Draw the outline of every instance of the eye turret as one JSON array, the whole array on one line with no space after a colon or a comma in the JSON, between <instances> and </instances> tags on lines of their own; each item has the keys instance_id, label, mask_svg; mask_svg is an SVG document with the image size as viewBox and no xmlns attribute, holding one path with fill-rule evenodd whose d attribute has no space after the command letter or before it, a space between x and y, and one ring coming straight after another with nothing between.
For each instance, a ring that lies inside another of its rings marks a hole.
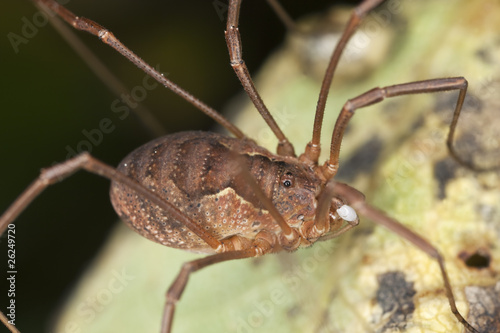
<instances>
[{"instance_id":1,"label":"eye turret","mask_svg":"<svg viewBox=\"0 0 500 333\"><path fill-rule=\"evenodd\" d=\"M288 171L286 172L285 172L281 178L281 184L285 187L289 188L294 186L295 184L295 178L292 173L293 172Z\"/></svg>"}]
</instances>

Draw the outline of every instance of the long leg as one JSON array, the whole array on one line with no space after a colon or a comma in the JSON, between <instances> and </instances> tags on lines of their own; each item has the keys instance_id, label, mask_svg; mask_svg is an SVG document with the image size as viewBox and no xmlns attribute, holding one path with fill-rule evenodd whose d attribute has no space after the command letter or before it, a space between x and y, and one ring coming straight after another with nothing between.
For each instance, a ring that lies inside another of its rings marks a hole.
<instances>
[{"instance_id":1,"label":"long leg","mask_svg":"<svg viewBox=\"0 0 500 333\"><path fill-rule=\"evenodd\" d=\"M296 31L297 29L295 22L292 19L284 9L281 5L278 0L267 0L268 3L285 26L290 32Z\"/></svg>"},{"instance_id":2,"label":"long leg","mask_svg":"<svg viewBox=\"0 0 500 333\"><path fill-rule=\"evenodd\" d=\"M385 0L365 0L355 8L342 35L333 52L323 80L318 100L313 129L313 136L311 141L307 144L305 152L300 158L306 162L317 165L321 147L320 146L320 141L323 118L325 108L329 90L332 82L335 71L341 56L349 40L352 36L367 13L384 1Z\"/></svg>"},{"instance_id":3,"label":"long leg","mask_svg":"<svg viewBox=\"0 0 500 333\"><path fill-rule=\"evenodd\" d=\"M161 333L170 333L171 331L176 304L180 298L185 288L191 273L195 272L201 269L214 264L226 261L259 256L269 252L272 248L271 244L266 240L265 236L260 238L258 233L254 242L249 249L240 251L235 251L215 254L210 256L185 263L182 267L178 275L167 291L166 300L162 322Z\"/></svg>"},{"instance_id":4,"label":"long leg","mask_svg":"<svg viewBox=\"0 0 500 333\"><path fill-rule=\"evenodd\" d=\"M263 118L274 133L278 139L278 148L277 150L279 155L295 156L294 149L292 145L283 133L270 113L262 100L255 87L245 63L242 58L242 51L241 40L238 28L238 23L241 0L231 0L228 11L227 29L225 33L230 59L230 63L244 88L246 92Z\"/></svg>"},{"instance_id":5,"label":"long leg","mask_svg":"<svg viewBox=\"0 0 500 333\"><path fill-rule=\"evenodd\" d=\"M70 176L80 169L85 170L123 184L129 187L140 195L146 198L166 211L171 216L181 222L194 233L198 235L202 239L217 252L222 252L225 248L222 242L221 242L182 213L174 206L132 179L119 172L112 167L103 163L86 153L83 153L62 163L55 165L42 171L40 176L16 199L0 218L0 236L6 230L9 224L47 187ZM7 327L14 333L18 332L16 328L6 324ZM0 311L0 318L4 315Z\"/></svg>"},{"instance_id":6,"label":"long leg","mask_svg":"<svg viewBox=\"0 0 500 333\"><path fill-rule=\"evenodd\" d=\"M79 155L62 163L55 165L42 171L40 176L16 199L0 218L0 236L4 232L10 223L48 186L64 179L81 169L85 170L123 184L127 186L163 209L171 216L181 222L188 228L195 233L214 249L219 252L223 250L223 244L196 223L186 216L173 205L147 189L136 181L119 172L112 167L99 161L86 152Z\"/></svg>"},{"instance_id":7,"label":"long leg","mask_svg":"<svg viewBox=\"0 0 500 333\"><path fill-rule=\"evenodd\" d=\"M240 139L246 136L235 126L220 114L216 111L171 81L166 78L159 72L134 53L118 40L111 32L95 22L86 18L77 16L70 11L53 0L33 0L37 4L43 7L47 7L58 15L69 24L79 30L85 31L99 38L104 43L112 47L146 73L170 90L184 99L216 121L234 135Z\"/></svg>"},{"instance_id":8,"label":"long leg","mask_svg":"<svg viewBox=\"0 0 500 333\"><path fill-rule=\"evenodd\" d=\"M362 108L380 102L386 98L403 95L444 91L459 90L458 96L453 118L447 140L448 147L453 157L460 163L464 165L469 166L466 162L460 159L452 147L453 137L455 129L465 97L468 83L466 79L462 77L434 79L394 85L381 88L375 88L359 96L347 101L342 109L340 114L337 119L332 136L330 157L323 167L323 173L327 179L332 178L337 173L339 165L339 157L340 149L345 129L354 113L357 109Z\"/></svg>"},{"instance_id":9,"label":"long leg","mask_svg":"<svg viewBox=\"0 0 500 333\"><path fill-rule=\"evenodd\" d=\"M444 259L436 248L425 239L381 211L371 206L365 202L363 194L351 187L345 184L339 184L335 190L337 194L345 198L354 209L360 214L368 218L372 221L383 226L407 240L434 259L438 262L444 284L446 296L447 296L451 310L460 323L462 323L467 330L474 333L480 333L473 327L472 327L460 313L457 308L454 296L445 266Z\"/></svg>"},{"instance_id":10,"label":"long leg","mask_svg":"<svg viewBox=\"0 0 500 333\"><path fill-rule=\"evenodd\" d=\"M15 333L20 333L15 326L11 324L6 316L1 312L0 313L0 321L8 328L10 332Z\"/></svg>"},{"instance_id":11,"label":"long leg","mask_svg":"<svg viewBox=\"0 0 500 333\"><path fill-rule=\"evenodd\" d=\"M169 333L171 332L176 304L182 295L188 281L190 274L208 266L218 263L231 260L253 257L262 255L272 251L275 238L265 231L261 231L256 235L255 239L248 249L244 250L219 253L210 256L185 263L182 267L178 275L167 291L161 330L162 333ZM234 173L239 176L251 187L258 198L274 218L282 230L283 237L279 242L281 247L290 250L294 250L300 245L300 238L295 230L291 229L270 200L259 186L252 175L248 171L245 167L244 163L239 157L236 152L233 152L233 157L235 161Z\"/></svg>"},{"instance_id":12,"label":"long leg","mask_svg":"<svg viewBox=\"0 0 500 333\"><path fill-rule=\"evenodd\" d=\"M42 171L40 176L20 195L0 218L0 234L4 233L8 226L45 188L70 176L80 169L99 175L114 181L122 183L160 207L165 210L168 214L184 224L188 228L195 233L215 250L220 253L184 264L179 274L167 292L167 297L162 325L162 332L170 332L176 303L179 299L187 283L190 273L213 264L229 260L260 256L272 250L273 246L273 237L264 232L259 233L249 249L239 251L223 252L225 248L222 243L181 212L174 206L132 179L119 172L112 167L103 163L86 153L82 153L76 157ZM4 324L14 333L18 333L17 329L6 323ZM252 177L248 173L247 177L256 184ZM5 316L0 311L0 320ZM270 202L264 195L263 201ZM263 195L262 191L258 189L259 194Z\"/></svg>"},{"instance_id":13,"label":"long leg","mask_svg":"<svg viewBox=\"0 0 500 333\"><path fill-rule=\"evenodd\" d=\"M56 16L48 15L50 23L59 34L92 71L108 88L112 92L117 96L128 93L127 89L122 83L104 64L94 53L90 48L86 46L76 33ZM149 109L139 102L136 107L131 109L155 138L167 134L166 130L160 123ZM35 5L41 10L45 11L46 8L35 2Z\"/></svg>"}]
</instances>

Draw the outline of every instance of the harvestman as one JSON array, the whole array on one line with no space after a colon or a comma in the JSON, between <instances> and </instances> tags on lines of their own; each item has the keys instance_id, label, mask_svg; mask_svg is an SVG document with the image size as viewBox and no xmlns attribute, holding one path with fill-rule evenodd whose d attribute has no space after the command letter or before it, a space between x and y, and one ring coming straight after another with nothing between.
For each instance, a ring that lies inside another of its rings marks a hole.
<instances>
[{"instance_id":1,"label":"harvestman","mask_svg":"<svg viewBox=\"0 0 500 333\"><path fill-rule=\"evenodd\" d=\"M389 229L412 243L438 262L451 310L457 319L471 332L477 332L458 311L443 259L438 250L425 239L366 203L363 194L348 185L334 181L339 165L339 152L345 128L356 110L395 96L455 90L459 91L456 106L447 139L447 146L450 153L459 163L477 170L473 165L460 159L452 144L456 126L467 90L467 81L461 77L435 79L375 88L347 101L341 111L333 131L329 158L324 165L319 165L320 139L323 115L329 90L337 64L346 45L365 15L384 0L364 0L354 11L333 53L324 78L318 101L312 137L303 154L297 157L292 146L267 109L255 88L243 59L238 23L241 0L230 0L226 36L231 65L253 103L278 139L277 156L259 146L218 113L164 77L118 41L112 33L93 21L77 16L52 0L36 0L37 4L48 7L75 28L97 36L159 82L214 119L235 136L235 139L212 133L188 132L175 134L158 139L139 148L128 156L117 169L105 164L85 153L42 171L40 176L28 187L0 218L0 232L4 232L8 226L47 186L62 180L81 169L112 180L111 197L116 211L133 229L149 239L168 246L208 253L207 257L185 263L167 292L161 332L166 333L171 331L176 302L180 299L191 273L207 266L224 261L258 256L283 250L292 251L300 247L336 237L359 224L358 213ZM208 216L224 205L226 212L225 226L221 228L222 217L213 225ZM232 210L248 214L239 220L230 218ZM8 323L2 313L2 320L13 333L18 331ZM201 156L206 156L205 161L195 160ZM163 163L160 170L156 162Z\"/></svg>"}]
</instances>

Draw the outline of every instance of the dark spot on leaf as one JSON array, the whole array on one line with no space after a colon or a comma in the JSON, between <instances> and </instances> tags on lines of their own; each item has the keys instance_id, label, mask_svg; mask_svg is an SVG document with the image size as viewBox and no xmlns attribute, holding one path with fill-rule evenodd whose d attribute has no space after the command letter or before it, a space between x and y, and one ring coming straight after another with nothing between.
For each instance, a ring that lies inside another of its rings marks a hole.
<instances>
[{"instance_id":1,"label":"dark spot on leaf","mask_svg":"<svg viewBox=\"0 0 500 333\"><path fill-rule=\"evenodd\" d=\"M412 124L410 129L412 133L416 131L418 128L422 127L425 123L424 118L423 116L419 116Z\"/></svg>"},{"instance_id":2,"label":"dark spot on leaf","mask_svg":"<svg viewBox=\"0 0 500 333\"><path fill-rule=\"evenodd\" d=\"M293 305L292 307L288 309L287 314L288 317L290 318L298 316L302 311L300 306L298 305Z\"/></svg>"},{"instance_id":3,"label":"dark spot on leaf","mask_svg":"<svg viewBox=\"0 0 500 333\"><path fill-rule=\"evenodd\" d=\"M467 251L462 251L459 255L459 257L468 267L473 268L481 269L490 267L489 266L491 261L491 257L487 250L481 249L480 249L475 252L471 254L466 252Z\"/></svg>"},{"instance_id":4,"label":"dark spot on leaf","mask_svg":"<svg viewBox=\"0 0 500 333\"><path fill-rule=\"evenodd\" d=\"M440 115L445 123L450 124L452 119L453 115L457 102L457 94L440 94L436 99L436 103L433 110L439 115ZM480 98L474 95L469 91L466 96L463 104L460 118L467 118L471 115L478 117L483 109L483 103Z\"/></svg>"},{"instance_id":5,"label":"dark spot on leaf","mask_svg":"<svg viewBox=\"0 0 500 333\"><path fill-rule=\"evenodd\" d=\"M341 161L339 171L336 176L348 182L353 180L358 173L362 172L367 173L371 172L378 157L383 147L383 143L381 139L376 136L374 136L367 142L356 151L349 159L345 161Z\"/></svg>"},{"instance_id":6,"label":"dark spot on leaf","mask_svg":"<svg viewBox=\"0 0 500 333\"><path fill-rule=\"evenodd\" d=\"M491 65L496 63L496 58L493 54L492 50L488 48L484 47L484 48L479 49L475 52L475 56L479 58L480 60L486 64L487 64Z\"/></svg>"},{"instance_id":7,"label":"dark spot on leaf","mask_svg":"<svg viewBox=\"0 0 500 333\"><path fill-rule=\"evenodd\" d=\"M445 188L448 181L454 178L457 168L457 164L454 160L450 158L446 158L436 163L434 167L434 177L438 183L438 198L442 199L446 197Z\"/></svg>"},{"instance_id":8,"label":"dark spot on leaf","mask_svg":"<svg viewBox=\"0 0 500 333\"><path fill-rule=\"evenodd\" d=\"M453 147L460 160L467 166L472 169L492 169L500 166L500 141L498 137L498 129L500 125L500 118L498 117L499 101L491 91L497 91L500 85L500 81L496 80L487 80L481 88L484 92L476 96L470 92L466 96L462 110L456 129L456 133L454 138ZM435 107L436 112L442 120L443 124L450 125L456 103L456 95L452 94L443 94L437 100Z\"/></svg>"},{"instance_id":9,"label":"dark spot on leaf","mask_svg":"<svg viewBox=\"0 0 500 333\"><path fill-rule=\"evenodd\" d=\"M254 267L258 267L262 265L263 261L262 257L256 257L252 260L252 264Z\"/></svg>"},{"instance_id":10,"label":"dark spot on leaf","mask_svg":"<svg viewBox=\"0 0 500 333\"><path fill-rule=\"evenodd\" d=\"M376 299L382 309L385 323L384 327L380 330L381 332L399 330L405 330L407 321L408 321L415 309L413 298L416 293L413 286L413 282L406 282L404 273L400 272L389 272L378 276L379 287L376 294ZM385 317L384 315L390 313L389 318Z\"/></svg>"}]
</instances>

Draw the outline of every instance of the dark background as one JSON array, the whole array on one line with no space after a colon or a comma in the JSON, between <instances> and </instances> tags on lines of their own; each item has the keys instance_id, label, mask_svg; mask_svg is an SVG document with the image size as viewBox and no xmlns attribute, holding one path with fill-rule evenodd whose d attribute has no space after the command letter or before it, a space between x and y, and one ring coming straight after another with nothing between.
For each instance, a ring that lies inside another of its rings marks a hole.
<instances>
[{"instance_id":1,"label":"dark background","mask_svg":"<svg viewBox=\"0 0 500 333\"><path fill-rule=\"evenodd\" d=\"M0 213L4 210L38 174L41 168L66 159L68 145L74 149L84 137L82 131L95 129L102 118L111 118L116 128L112 133L104 135L102 143L93 147L93 156L115 166L129 152L152 137L132 115L121 121L110 110L110 105L116 98L93 74L50 25L40 28L27 44L21 44L19 54L14 52L7 38L8 33L22 34L23 17L30 21L37 10L29 1L11 1L2 3L0 58L1 117L0 124ZM18 272L16 284L16 309L18 328L25 332L47 331L50 320L78 278L98 251L117 219L108 199L109 181L81 172L66 181L48 189L16 220L16 263ZM219 111L227 100L242 89L230 66L223 34L226 23L220 20L211 1L154 1L94 1L72 0L67 6L78 15L91 18L114 32L117 37L151 64L161 64L162 71L169 73L168 77ZM264 1L247 1L243 3L240 27L243 41L244 57L251 72L256 72L268 54L282 43L285 29ZM175 95L160 87L149 93L144 105L154 111L168 132L197 129L206 130L212 126L210 119ZM141 83L145 75L110 48L88 34L77 33L130 89ZM292 17L296 18L308 13L325 11L334 1L308 1L288 0L285 5ZM5 275L7 256L6 241L2 239L0 248L1 276ZM4 277L0 286L0 307L4 311L7 289Z\"/></svg>"}]
</instances>

